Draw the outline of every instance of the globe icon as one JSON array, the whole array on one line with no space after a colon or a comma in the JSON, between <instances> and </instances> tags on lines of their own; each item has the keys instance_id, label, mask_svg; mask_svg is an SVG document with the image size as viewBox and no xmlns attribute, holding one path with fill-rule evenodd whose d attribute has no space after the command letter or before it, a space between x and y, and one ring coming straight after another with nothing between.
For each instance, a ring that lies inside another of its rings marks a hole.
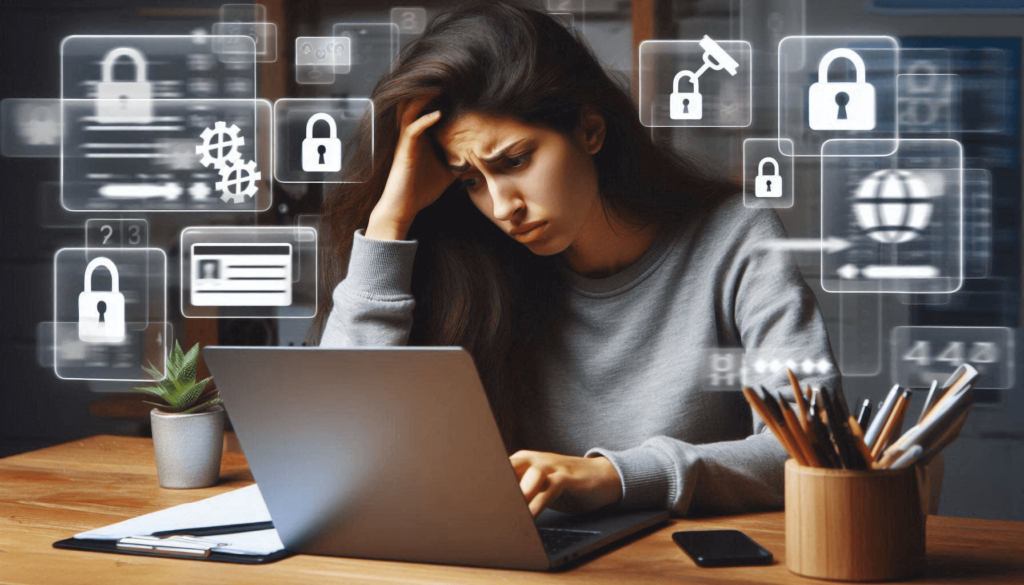
<instances>
[{"instance_id":1,"label":"globe icon","mask_svg":"<svg viewBox=\"0 0 1024 585\"><path fill-rule=\"evenodd\" d=\"M925 181L911 172L903 170L882 170L873 173L864 179L857 188L852 204L858 224L865 234L879 242L889 244L898 244L908 242L916 238L927 228L933 209L932 196Z\"/></svg>"}]
</instances>

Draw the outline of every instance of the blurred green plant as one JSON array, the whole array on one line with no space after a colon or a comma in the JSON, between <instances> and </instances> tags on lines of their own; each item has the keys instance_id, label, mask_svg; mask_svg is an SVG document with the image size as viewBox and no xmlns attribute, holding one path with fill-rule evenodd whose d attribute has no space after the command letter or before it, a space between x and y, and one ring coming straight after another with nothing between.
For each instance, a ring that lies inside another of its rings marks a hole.
<instances>
[{"instance_id":1,"label":"blurred green plant","mask_svg":"<svg viewBox=\"0 0 1024 585\"><path fill-rule=\"evenodd\" d=\"M163 404L147 401L142 401L157 407L163 413L178 414L191 414L203 412L224 401L217 396L217 389L206 390L212 376L196 382L196 378L200 347L199 342L185 354L176 340L173 348L170 352L166 361L166 375L164 375L149 362L149 367L143 366L143 370L157 381L153 387L138 387L134 389L154 395L164 400Z\"/></svg>"}]
</instances>

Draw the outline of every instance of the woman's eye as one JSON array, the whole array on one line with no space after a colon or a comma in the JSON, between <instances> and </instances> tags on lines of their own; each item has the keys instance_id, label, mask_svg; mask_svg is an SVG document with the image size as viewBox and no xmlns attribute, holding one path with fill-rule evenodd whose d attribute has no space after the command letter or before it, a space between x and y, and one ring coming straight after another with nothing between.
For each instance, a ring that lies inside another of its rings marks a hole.
<instances>
[{"instance_id":1,"label":"woman's eye","mask_svg":"<svg viewBox=\"0 0 1024 585\"><path fill-rule=\"evenodd\" d=\"M468 189L470 189L474 188L477 184L478 180L474 178L470 178L472 179L466 179L462 181L463 185Z\"/></svg>"},{"instance_id":2,"label":"woman's eye","mask_svg":"<svg viewBox=\"0 0 1024 585\"><path fill-rule=\"evenodd\" d=\"M517 168L525 164L528 160L528 155L521 155L521 156L506 158L506 166L509 168Z\"/></svg>"}]
</instances>

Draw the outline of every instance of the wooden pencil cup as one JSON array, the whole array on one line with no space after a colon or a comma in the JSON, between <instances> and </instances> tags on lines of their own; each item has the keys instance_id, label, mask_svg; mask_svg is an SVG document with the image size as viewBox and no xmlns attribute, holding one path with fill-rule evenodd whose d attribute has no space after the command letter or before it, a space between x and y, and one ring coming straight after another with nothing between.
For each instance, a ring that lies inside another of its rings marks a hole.
<instances>
[{"instance_id":1,"label":"wooden pencil cup","mask_svg":"<svg viewBox=\"0 0 1024 585\"><path fill-rule=\"evenodd\" d=\"M926 525L929 497L926 471L918 465L899 470L856 471L807 467L790 458L785 465L786 566L794 574L820 579L850 581L879 581L907 579L922 571L926 560Z\"/></svg>"}]
</instances>

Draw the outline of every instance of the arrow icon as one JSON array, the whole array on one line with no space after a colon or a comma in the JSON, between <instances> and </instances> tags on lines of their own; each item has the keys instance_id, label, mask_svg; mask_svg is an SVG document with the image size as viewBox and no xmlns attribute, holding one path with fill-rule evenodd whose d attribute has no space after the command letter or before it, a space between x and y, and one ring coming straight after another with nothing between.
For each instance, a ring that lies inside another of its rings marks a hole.
<instances>
[{"instance_id":1,"label":"arrow icon","mask_svg":"<svg viewBox=\"0 0 1024 585\"><path fill-rule=\"evenodd\" d=\"M819 250L830 253L835 253L846 249L852 246L851 242L839 238L831 237L827 239L803 238L789 238L769 241L761 246L774 250L787 251L800 251L815 252Z\"/></svg>"}]
</instances>

